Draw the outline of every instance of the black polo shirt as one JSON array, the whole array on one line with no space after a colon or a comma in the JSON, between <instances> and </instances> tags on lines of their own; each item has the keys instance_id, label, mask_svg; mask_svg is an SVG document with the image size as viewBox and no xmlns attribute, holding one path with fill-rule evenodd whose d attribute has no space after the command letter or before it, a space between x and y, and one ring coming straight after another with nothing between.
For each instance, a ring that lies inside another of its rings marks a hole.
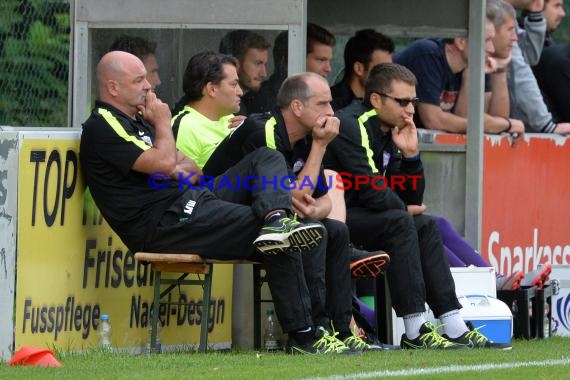
<instances>
[{"instance_id":1,"label":"black polo shirt","mask_svg":"<svg viewBox=\"0 0 570 380\"><path fill-rule=\"evenodd\" d=\"M288 167L289 175L296 177L303 168L311 150L312 140L310 135L300 140L292 147L290 144L285 123L280 110L276 109L270 112L254 114L250 115L241 126L236 129L220 143L209 159L203 169L204 174L214 176L220 175L238 162L246 155L261 147L269 147L282 153L285 158ZM322 165L319 175L320 184L306 184L314 188L313 197L318 198L327 193L330 182L325 178Z\"/></svg>"},{"instance_id":2,"label":"black polo shirt","mask_svg":"<svg viewBox=\"0 0 570 380\"><path fill-rule=\"evenodd\" d=\"M331 90L332 100L331 105L334 111L336 111L348 106L352 103L363 99L357 98L348 83L343 80L332 87L331 86Z\"/></svg>"},{"instance_id":3,"label":"black polo shirt","mask_svg":"<svg viewBox=\"0 0 570 380\"><path fill-rule=\"evenodd\" d=\"M262 83L258 92L250 91L241 97L241 103L250 114L268 112L275 108L277 103L277 94L283 81L287 78L287 71L277 71L270 76L267 80Z\"/></svg>"},{"instance_id":4,"label":"black polo shirt","mask_svg":"<svg viewBox=\"0 0 570 380\"><path fill-rule=\"evenodd\" d=\"M144 151L151 148L155 137L155 130L138 115L133 119L112 106L103 102L97 101L91 115L83 125L80 147L81 168L87 185L101 213L112 228L132 251L144 249L145 236L153 230L163 212L181 193L178 189L178 182L170 180L165 189L158 191L149 186L149 175L132 170L133 164Z\"/></svg>"}]
</instances>

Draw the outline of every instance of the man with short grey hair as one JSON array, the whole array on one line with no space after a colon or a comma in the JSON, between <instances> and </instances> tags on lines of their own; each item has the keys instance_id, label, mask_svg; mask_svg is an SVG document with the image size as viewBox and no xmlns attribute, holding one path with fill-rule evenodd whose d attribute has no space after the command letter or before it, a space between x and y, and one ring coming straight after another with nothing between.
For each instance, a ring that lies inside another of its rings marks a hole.
<instances>
[{"instance_id":1,"label":"man with short grey hair","mask_svg":"<svg viewBox=\"0 0 570 380\"><path fill-rule=\"evenodd\" d=\"M328 145L337 136L339 121L334 115L330 103L332 99L328 82L321 76L311 71L290 76L284 81L277 95L277 108L268 113L251 115L239 128L220 143L204 167L205 175L218 175L257 149L265 147L277 150L286 158L292 183L293 204L297 215L304 219L322 221L327 231L326 258L324 262L315 262L314 257L307 255L304 262L308 267L322 267L327 279L314 294L326 293L326 310L314 309L314 319L322 326L338 333L338 337L344 345L357 350L386 349L391 347L367 344L352 332L349 326L351 318L351 269L354 276L374 277L385 271L390 257L384 252L369 252L352 249L349 244L349 234L345 223L327 218L332 208L329 194L332 178L327 181L322 166L322 160ZM287 351L310 350L306 343L307 335L293 334L287 345Z\"/></svg>"}]
</instances>

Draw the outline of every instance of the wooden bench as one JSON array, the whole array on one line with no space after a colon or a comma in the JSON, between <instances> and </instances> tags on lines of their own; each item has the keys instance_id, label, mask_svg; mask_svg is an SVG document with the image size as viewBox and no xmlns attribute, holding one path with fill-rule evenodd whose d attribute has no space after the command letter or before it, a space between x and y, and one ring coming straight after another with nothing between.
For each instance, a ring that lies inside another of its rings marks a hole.
<instances>
[{"instance_id":1,"label":"wooden bench","mask_svg":"<svg viewBox=\"0 0 570 380\"><path fill-rule=\"evenodd\" d=\"M200 330L199 352L206 352L208 340L208 327L213 269L213 264L253 264L254 302L254 345L257 350L261 347L261 318L260 303L269 301L261 298L261 287L266 280L266 276L260 263L244 260L213 260L205 259L195 254L173 254L142 252L136 252L135 257L138 261L150 263L154 272L153 297L154 301L151 317L151 351L156 352L157 329L160 301L179 285L200 285L203 290L203 309ZM180 277L173 279L161 278L163 273L180 273ZM198 279L186 279L190 274L197 275ZM161 285L168 285L165 289L161 291Z\"/></svg>"},{"instance_id":2,"label":"wooden bench","mask_svg":"<svg viewBox=\"0 0 570 380\"><path fill-rule=\"evenodd\" d=\"M261 288L267 280L262 264L256 262L244 260L213 260L205 259L195 254L174 254L137 252L134 257L139 261L150 263L154 272L153 297L154 301L151 319L151 351L156 353L156 344L158 319L160 300L165 297L179 285L200 285L203 290L203 311L200 329L200 339L198 352L207 352L209 310L211 295L213 264L253 264L253 286L254 348L259 350L261 346L261 312L260 307L262 302L272 302L272 299L261 299ZM381 342L392 343L392 306L386 276L381 276L376 282L377 287L376 296L376 311L378 337ZM181 273L177 279L168 279L162 278L162 272ZM185 279L191 274L197 275L199 279ZM161 285L169 286L161 292ZM203 279L199 277L203 274Z\"/></svg>"}]
</instances>

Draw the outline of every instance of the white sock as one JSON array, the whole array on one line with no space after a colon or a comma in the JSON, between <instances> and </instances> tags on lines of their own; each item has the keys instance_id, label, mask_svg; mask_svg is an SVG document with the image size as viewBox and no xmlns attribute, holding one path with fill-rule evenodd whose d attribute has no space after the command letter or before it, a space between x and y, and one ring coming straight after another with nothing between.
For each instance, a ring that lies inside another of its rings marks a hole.
<instances>
[{"instance_id":1,"label":"white sock","mask_svg":"<svg viewBox=\"0 0 570 380\"><path fill-rule=\"evenodd\" d=\"M460 336L469 330L460 315L459 310L456 309L443 314L439 318L442 324L444 324L444 330L446 335L451 338L456 338Z\"/></svg>"},{"instance_id":2,"label":"white sock","mask_svg":"<svg viewBox=\"0 0 570 380\"><path fill-rule=\"evenodd\" d=\"M405 333L408 339L412 340L417 338L420 334L419 331L421 327L426 321L424 313L417 313L413 314L410 314L403 316L404 325L405 329Z\"/></svg>"}]
</instances>

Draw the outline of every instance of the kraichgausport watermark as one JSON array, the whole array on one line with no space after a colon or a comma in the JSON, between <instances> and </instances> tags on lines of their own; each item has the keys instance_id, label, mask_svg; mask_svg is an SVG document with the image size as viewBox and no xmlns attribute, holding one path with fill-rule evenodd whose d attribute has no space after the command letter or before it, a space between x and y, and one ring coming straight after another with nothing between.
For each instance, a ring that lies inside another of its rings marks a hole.
<instances>
[{"instance_id":1,"label":"kraichgausport watermark","mask_svg":"<svg viewBox=\"0 0 570 380\"><path fill-rule=\"evenodd\" d=\"M216 177L194 173L185 174L180 172L177 179L173 179L163 172L154 172L149 175L148 180L149 187L154 190L162 190L170 188L174 185L180 190L188 189L199 190L207 189L212 191L225 189L234 191L243 189L251 191L260 190L318 190L329 190L334 188L345 191L352 190L357 191L364 187L370 186L375 190L391 189L396 191L401 190L417 190L417 181L423 177L419 175L392 175L388 177L379 174L375 175L355 175L345 172L340 172L336 175L318 176L315 181L309 176L297 177L292 175L282 176L262 176L250 175L242 176L238 175L232 176L221 175Z\"/></svg>"}]
</instances>

